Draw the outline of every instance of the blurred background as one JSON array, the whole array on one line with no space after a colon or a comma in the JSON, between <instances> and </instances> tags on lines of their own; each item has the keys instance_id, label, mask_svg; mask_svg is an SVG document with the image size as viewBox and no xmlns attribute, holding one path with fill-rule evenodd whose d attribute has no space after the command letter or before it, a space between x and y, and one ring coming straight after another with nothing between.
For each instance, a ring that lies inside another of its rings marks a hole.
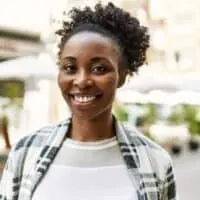
<instances>
[{"instance_id":1,"label":"blurred background","mask_svg":"<svg viewBox=\"0 0 200 200\"><path fill-rule=\"evenodd\" d=\"M113 3L125 9L138 18L143 25L148 26L151 38L151 46L147 52L148 64L143 65L138 74L128 79L125 85L117 91L116 100L113 107L113 111L119 120L124 121L138 127L144 134L164 147L172 156L176 172L180 200L193 199L198 199L200 195L197 188L200 177L200 155L199 151L200 139L200 36L200 0L114 0ZM11 146L25 135L41 127L63 119L69 114L69 110L64 103L57 86L56 80L57 70L56 62L57 42L54 32L60 27L63 19L63 11L68 11L73 6L93 5L99 1L91 0L1 0L0 15L0 156L1 169Z\"/></svg>"}]
</instances>

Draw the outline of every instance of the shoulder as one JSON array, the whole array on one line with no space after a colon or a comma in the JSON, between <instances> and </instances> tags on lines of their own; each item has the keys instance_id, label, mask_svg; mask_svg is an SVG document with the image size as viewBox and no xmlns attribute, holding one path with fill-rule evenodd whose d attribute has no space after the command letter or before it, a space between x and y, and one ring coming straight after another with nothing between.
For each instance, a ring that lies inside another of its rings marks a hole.
<instances>
[{"instance_id":1,"label":"shoulder","mask_svg":"<svg viewBox=\"0 0 200 200\"><path fill-rule=\"evenodd\" d=\"M41 146L49 140L47 139L53 136L58 132L60 128L65 127L69 125L69 119L62 121L55 124L50 125L46 126L43 127L26 135L26 136L20 139L12 148L13 152L17 152L24 149L25 148L30 148L39 147Z\"/></svg>"},{"instance_id":2,"label":"shoulder","mask_svg":"<svg viewBox=\"0 0 200 200\"><path fill-rule=\"evenodd\" d=\"M158 144L147 137L142 133L135 127L127 124L123 124L124 129L130 141L130 145L131 143L136 149L138 153L138 154L143 155L144 150L145 152L148 156L154 168L158 168L158 170L160 170L162 174L166 172L168 168L172 166L172 160L170 154L162 147Z\"/></svg>"},{"instance_id":3,"label":"shoulder","mask_svg":"<svg viewBox=\"0 0 200 200\"><path fill-rule=\"evenodd\" d=\"M69 122L68 118L67 120L51 125L43 127L40 129L28 134L24 137L20 139L17 143L13 145L9 153L7 162L8 164L9 171L15 171L15 170L20 168L20 167L25 161L27 159L30 161L34 161L35 158L36 160L38 155L44 147L47 147L52 145L52 143L55 139L58 134L57 134L62 127L64 127L68 126Z\"/></svg>"},{"instance_id":4,"label":"shoulder","mask_svg":"<svg viewBox=\"0 0 200 200\"><path fill-rule=\"evenodd\" d=\"M154 141L149 138L146 136L135 127L126 123L124 123L122 124L124 128L127 135L129 136L131 144L132 143L137 143L138 147L143 146L144 146L150 150L154 151L158 151L163 154L167 154L168 155L167 151L162 147Z\"/></svg>"}]
</instances>

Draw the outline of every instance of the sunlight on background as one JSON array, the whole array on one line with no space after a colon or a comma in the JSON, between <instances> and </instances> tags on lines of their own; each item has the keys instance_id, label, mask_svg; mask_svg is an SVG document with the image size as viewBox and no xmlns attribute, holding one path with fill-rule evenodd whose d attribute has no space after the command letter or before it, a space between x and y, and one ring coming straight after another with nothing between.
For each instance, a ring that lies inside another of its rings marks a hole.
<instances>
[{"instance_id":1,"label":"sunlight on background","mask_svg":"<svg viewBox=\"0 0 200 200\"><path fill-rule=\"evenodd\" d=\"M192 167L188 164L196 162L196 167L190 177L197 177L200 172L196 173L199 160L189 151L191 142L195 142L199 146L200 136L200 35L200 0L112 0L113 3L125 9L138 18L142 25L148 26L150 35L150 47L147 54L147 63L142 66L139 73L128 79L125 85L117 91L115 109L117 117L137 127L146 135L161 145L171 153L178 149L180 157L173 157L177 171L181 194L180 200L191 199L191 195L197 196L196 183L190 186L185 184L191 182L189 175L185 171ZM9 120L8 129L11 145L25 135L40 127L66 118L70 113L63 100L58 89L56 78L58 71L56 63L57 59L57 47L58 39L54 33L62 24L62 20L68 17L63 15L64 11L68 12L73 6L83 7L87 4L93 7L98 0L0 0L0 97L0 118L5 115ZM6 148L2 133L0 136L0 151ZM21 81L20 83L12 83L13 79ZM102 0L103 4L110 1Z\"/></svg>"}]
</instances>

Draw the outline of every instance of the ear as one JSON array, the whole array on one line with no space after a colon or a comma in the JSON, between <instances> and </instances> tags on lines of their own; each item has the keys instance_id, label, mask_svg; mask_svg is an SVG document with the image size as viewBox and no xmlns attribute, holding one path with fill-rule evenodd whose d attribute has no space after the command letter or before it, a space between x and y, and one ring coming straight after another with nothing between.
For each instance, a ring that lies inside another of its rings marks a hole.
<instances>
[{"instance_id":1,"label":"ear","mask_svg":"<svg viewBox=\"0 0 200 200\"><path fill-rule=\"evenodd\" d=\"M123 68L119 69L119 79L117 88L119 88L125 83L126 77L128 73L129 72L125 69L121 69Z\"/></svg>"}]
</instances>

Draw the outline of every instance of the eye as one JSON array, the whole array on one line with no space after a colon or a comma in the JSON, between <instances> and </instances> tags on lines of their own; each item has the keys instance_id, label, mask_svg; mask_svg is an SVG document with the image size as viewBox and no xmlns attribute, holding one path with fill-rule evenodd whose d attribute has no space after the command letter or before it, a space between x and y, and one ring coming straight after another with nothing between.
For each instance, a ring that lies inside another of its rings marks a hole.
<instances>
[{"instance_id":1,"label":"eye","mask_svg":"<svg viewBox=\"0 0 200 200\"><path fill-rule=\"evenodd\" d=\"M103 74L107 72L107 66L102 64L98 64L100 65L94 65L92 68L92 72L96 74Z\"/></svg>"},{"instance_id":2,"label":"eye","mask_svg":"<svg viewBox=\"0 0 200 200\"><path fill-rule=\"evenodd\" d=\"M73 64L64 64L62 67L62 71L63 69L66 73L70 74L75 73L76 70L76 66Z\"/></svg>"}]
</instances>

